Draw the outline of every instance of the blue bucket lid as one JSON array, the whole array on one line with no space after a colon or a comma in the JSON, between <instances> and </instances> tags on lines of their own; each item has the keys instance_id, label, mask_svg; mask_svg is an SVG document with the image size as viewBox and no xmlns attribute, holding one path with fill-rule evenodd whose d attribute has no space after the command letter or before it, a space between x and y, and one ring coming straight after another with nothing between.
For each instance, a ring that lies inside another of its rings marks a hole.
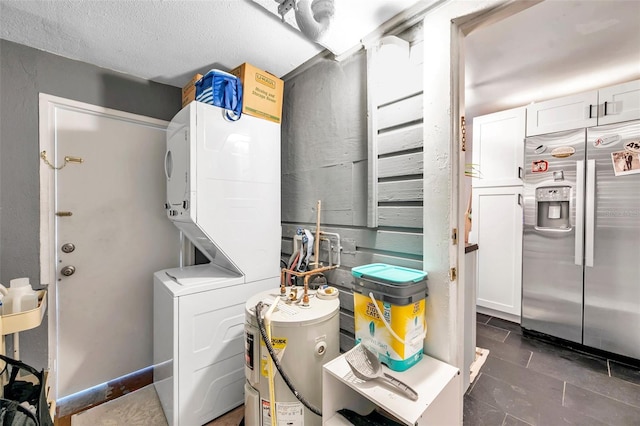
<instances>
[{"instance_id":1,"label":"blue bucket lid","mask_svg":"<svg viewBox=\"0 0 640 426\"><path fill-rule=\"evenodd\" d=\"M375 263L352 268L352 275L357 278L368 278L381 280L395 284L417 283L424 280L427 276L427 272L419 270L380 263Z\"/></svg>"}]
</instances>

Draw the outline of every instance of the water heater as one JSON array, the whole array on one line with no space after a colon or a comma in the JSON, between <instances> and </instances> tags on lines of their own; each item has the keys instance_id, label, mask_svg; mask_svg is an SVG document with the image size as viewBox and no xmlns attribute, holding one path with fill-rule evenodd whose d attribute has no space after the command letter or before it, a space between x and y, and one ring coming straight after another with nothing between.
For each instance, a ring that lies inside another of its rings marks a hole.
<instances>
[{"instance_id":1,"label":"water heater","mask_svg":"<svg viewBox=\"0 0 640 426\"><path fill-rule=\"evenodd\" d=\"M247 301L245 311L246 316L245 331L245 426L322 425L322 418L304 406L294 395L279 372L274 373L273 390L275 402L273 410L268 378L269 353L260 332L256 316L256 304L263 301L264 308L261 315L278 300L277 305L270 318L270 335L273 348L285 373L297 391L316 408L322 408L322 365L339 356L339 302L336 291L331 298L320 298L316 292L311 292L308 308L301 305L298 295L292 295L292 291L289 287L286 297L280 297L280 289L275 289L257 294ZM276 417L276 425L272 421L272 411ZM296 293L301 296L302 290Z\"/></svg>"}]
</instances>

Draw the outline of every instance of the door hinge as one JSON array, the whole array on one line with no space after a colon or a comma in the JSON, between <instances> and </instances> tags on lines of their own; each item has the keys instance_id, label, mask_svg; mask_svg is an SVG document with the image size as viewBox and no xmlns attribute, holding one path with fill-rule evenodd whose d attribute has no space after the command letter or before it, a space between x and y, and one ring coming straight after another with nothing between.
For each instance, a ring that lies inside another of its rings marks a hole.
<instances>
[{"instance_id":1,"label":"door hinge","mask_svg":"<svg viewBox=\"0 0 640 426\"><path fill-rule=\"evenodd\" d=\"M461 121L460 125L461 141L461 150L462 152L466 152L466 121L464 116L461 116L460 121Z\"/></svg>"},{"instance_id":2,"label":"door hinge","mask_svg":"<svg viewBox=\"0 0 640 426\"><path fill-rule=\"evenodd\" d=\"M452 231L451 235L452 243L453 245L457 245L458 241L458 232L457 228L453 228Z\"/></svg>"},{"instance_id":3,"label":"door hinge","mask_svg":"<svg viewBox=\"0 0 640 426\"><path fill-rule=\"evenodd\" d=\"M457 269L456 267L452 267L451 269L450 267L449 275L450 281L455 281L457 278Z\"/></svg>"}]
</instances>

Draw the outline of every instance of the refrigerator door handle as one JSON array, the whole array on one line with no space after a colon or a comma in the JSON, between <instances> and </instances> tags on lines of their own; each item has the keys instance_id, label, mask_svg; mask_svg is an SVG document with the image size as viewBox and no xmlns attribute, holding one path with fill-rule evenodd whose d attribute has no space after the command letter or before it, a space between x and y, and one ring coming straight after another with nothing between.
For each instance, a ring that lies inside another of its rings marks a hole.
<instances>
[{"instance_id":1,"label":"refrigerator door handle","mask_svg":"<svg viewBox=\"0 0 640 426\"><path fill-rule=\"evenodd\" d=\"M586 174L585 209L586 213L585 218L585 265L588 267L594 267L594 243L595 221L595 177L596 167L595 160L587 160Z\"/></svg>"},{"instance_id":2,"label":"refrigerator door handle","mask_svg":"<svg viewBox=\"0 0 640 426\"><path fill-rule=\"evenodd\" d=\"M583 250L584 242L583 238L584 232L584 161L576 161L576 192L575 201L576 205L575 212L576 210L575 227L575 240L574 261L575 265L582 266L583 264L583 257L584 253Z\"/></svg>"}]
</instances>

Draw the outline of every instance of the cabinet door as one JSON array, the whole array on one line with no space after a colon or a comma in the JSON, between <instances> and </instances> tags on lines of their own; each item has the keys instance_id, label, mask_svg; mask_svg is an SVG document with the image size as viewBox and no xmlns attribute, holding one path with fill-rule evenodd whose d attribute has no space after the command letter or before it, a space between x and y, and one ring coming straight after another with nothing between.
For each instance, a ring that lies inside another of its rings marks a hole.
<instances>
[{"instance_id":1,"label":"cabinet door","mask_svg":"<svg viewBox=\"0 0 640 426\"><path fill-rule=\"evenodd\" d=\"M517 185L522 185L523 149L524 145L526 108L521 107L473 118L473 143L472 147L474 168L476 169L476 175L473 180L473 187Z\"/></svg>"},{"instance_id":2,"label":"cabinet door","mask_svg":"<svg viewBox=\"0 0 640 426\"><path fill-rule=\"evenodd\" d=\"M472 224L473 236L478 245L477 272L477 305L510 315L510 320L515 316L519 320L521 313L522 238L523 221L522 214L522 187L501 187L497 188L473 188Z\"/></svg>"},{"instance_id":3,"label":"cabinet door","mask_svg":"<svg viewBox=\"0 0 640 426\"><path fill-rule=\"evenodd\" d=\"M640 80L634 81L602 89L599 90L599 98L601 113L598 119L598 125L609 124L638 119L640 119Z\"/></svg>"},{"instance_id":4,"label":"cabinet door","mask_svg":"<svg viewBox=\"0 0 640 426\"><path fill-rule=\"evenodd\" d=\"M527 107L527 120L526 132L527 136L531 136L561 131L594 126L598 124L598 91L593 91L532 104Z\"/></svg>"}]
</instances>

